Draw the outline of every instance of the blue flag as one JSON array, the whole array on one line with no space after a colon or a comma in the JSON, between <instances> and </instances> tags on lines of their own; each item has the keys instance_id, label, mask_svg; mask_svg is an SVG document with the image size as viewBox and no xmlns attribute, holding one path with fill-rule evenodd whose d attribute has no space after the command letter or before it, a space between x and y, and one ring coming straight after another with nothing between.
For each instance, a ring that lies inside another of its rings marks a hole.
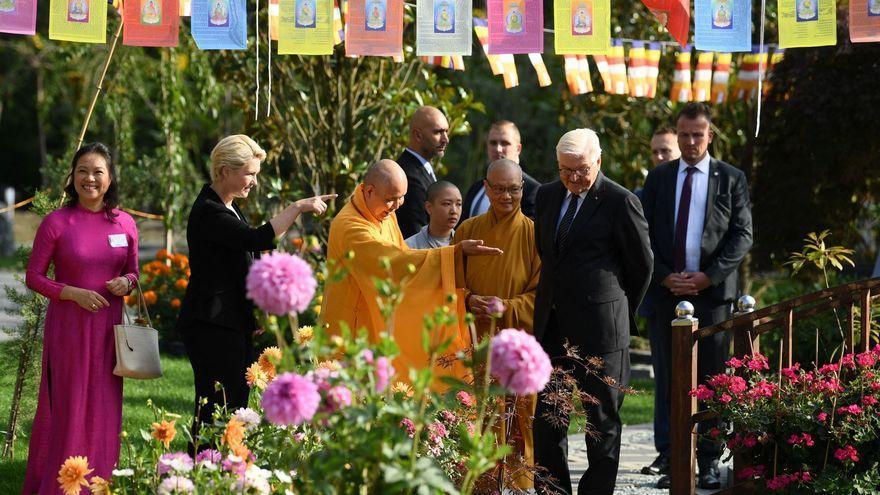
<instances>
[{"instance_id":1,"label":"blue flag","mask_svg":"<svg viewBox=\"0 0 880 495\"><path fill-rule=\"evenodd\" d=\"M697 50L704 51L731 52L747 52L751 50L751 35L752 25L750 0L695 0L695 17L695 43Z\"/></svg>"},{"instance_id":2,"label":"blue flag","mask_svg":"<svg viewBox=\"0 0 880 495\"><path fill-rule=\"evenodd\" d=\"M247 13L245 0L192 0L191 31L198 47L203 50L222 49L247 49Z\"/></svg>"}]
</instances>

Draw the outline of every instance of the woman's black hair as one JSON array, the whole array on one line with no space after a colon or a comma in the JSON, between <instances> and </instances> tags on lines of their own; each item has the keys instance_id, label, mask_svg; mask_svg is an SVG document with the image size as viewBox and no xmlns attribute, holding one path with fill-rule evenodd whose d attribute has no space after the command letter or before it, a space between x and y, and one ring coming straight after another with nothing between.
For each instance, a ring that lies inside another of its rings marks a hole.
<instances>
[{"instance_id":1,"label":"woman's black hair","mask_svg":"<svg viewBox=\"0 0 880 495\"><path fill-rule=\"evenodd\" d=\"M69 198L66 206L75 206L78 202L79 198L74 184L75 170L80 159L87 154L96 154L102 157L105 161L110 177L110 183L108 188L104 195L104 211L109 219L113 219L117 214L112 211L119 205L119 199L117 177L115 166L111 153L107 146L99 142L84 144L75 154L73 158L65 192Z\"/></svg>"}]
</instances>

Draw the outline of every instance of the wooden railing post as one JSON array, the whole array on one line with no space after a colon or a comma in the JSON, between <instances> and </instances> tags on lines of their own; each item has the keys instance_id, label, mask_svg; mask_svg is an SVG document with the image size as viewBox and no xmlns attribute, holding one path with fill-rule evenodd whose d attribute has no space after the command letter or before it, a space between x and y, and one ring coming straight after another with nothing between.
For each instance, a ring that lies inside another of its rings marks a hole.
<instances>
[{"instance_id":1,"label":"wooden railing post","mask_svg":"<svg viewBox=\"0 0 880 495\"><path fill-rule=\"evenodd\" d=\"M871 289L869 288L862 293L860 302L861 306L861 339L860 348L862 352L867 352L870 348L871 307Z\"/></svg>"},{"instance_id":2,"label":"wooden railing post","mask_svg":"<svg viewBox=\"0 0 880 495\"><path fill-rule=\"evenodd\" d=\"M759 336L749 330L758 322L754 321L747 327L734 329L734 353L735 357L740 358L747 354L753 354L760 351L759 346ZM735 312L734 317L741 316L753 312L756 308L756 301L751 295L743 295L738 299ZM736 475L745 465L740 455L734 455L733 460L733 471L728 479L729 485L734 485L736 480ZM739 489L737 493L752 493L754 492L745 486Z\"/></svg>"},{"instance_id":3,"label":"wooden railing post","mask_svg":"<svg viewBox=\"0 0 880 495\"><path fill-rule=\"evenodd\" d=\"M693 495L695 491L695 470L696 466L695 451L696 426L691 417L697 412L697 398L689 396L689 391L697 387L697 344L694 335L700 324L694 316L694 306L685 300L676 305L676 319L671 322L672 361L676 370L671 375L670 392L671 404L670 427L670 471L670 495Z\"/></svg>"}]
</instances>

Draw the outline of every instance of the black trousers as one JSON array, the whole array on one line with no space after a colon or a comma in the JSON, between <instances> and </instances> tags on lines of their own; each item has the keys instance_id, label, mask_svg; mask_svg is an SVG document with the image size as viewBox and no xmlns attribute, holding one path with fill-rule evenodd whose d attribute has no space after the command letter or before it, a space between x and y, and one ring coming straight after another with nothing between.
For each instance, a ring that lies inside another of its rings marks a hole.
<instances>
[{"instance_id":1,"label":"black trousers","mask_svg":"<svg viewBox=\"0 0 880 495\"><path fill-rule=\"evenodd\" d=\"M252 332L244 332L200 321L197 321L181 332L194 375L195 395L195 404L192 434L195 442L198 443L198 432L200 423L211 423L213 413L216 407L225 405L227 411L231 412L241 407L248 407L249 388L245 378L246 369L254 360ZM200 404L203 398L207 399L207 404ZM223 387L214 387L219 382ZM191 446L190 451L196 450L195 446Z\"/></svg>"},{"instance_id":2,"label":"black trousers","mask_svg":"<svg viewBox=\"0 0 880 495\"><path fill-rule=\"evenodd\" d=\"M563 344L565 340L560 334L555 315L551 313L546 333L542 340L543 347L551 358L553 365L563 367L572 373L579 389L596 399L598 403L582 403L587 416L587 420L598 433L596 437L585 435L589 466L579 482L578 495L613 495L619 464L622 424L619 413L625 395L601 380L601 376L611 377L620 385L628 385L630 370L629 350L625 349L595 356L605 361L599 377L589 375L583 367L574 365L565 355ZM539 493L573 493L568 463L568 414L556 409L547 400L546 390L539 394L534 423L535 463L548 470L542 477L551 476L549 481L540 479L535 483ZM562 421L551 421L546 418L548 414Z\"/></svg>"},{"instance_id":3,"label":"black trousers","mask_svg":"<svg viewBox=\"0 0 880 495\"><path fill-rule=\"evenodd\" d=\"M692 296L664 298L656 303L656 310L649 322L651 341L652 362L655 375L655 445L661 454L669 455L669 422L671 403L670 391L671 375L675 366L672 362L671 347L671 323L675 317L675 307L681 300L686 300L694 304L695 314L701 328L711 326L724 321L730 317L731 305L700 295ZM698 383L705 383L707 377L723 372L729 355L730 338L728 332L721 332L698 342ZM698 423L697 459L700 469L712 462L720 458L722 451L720 446L702 435L717 425L717 420Z\"/></svg>"}]
</instances>

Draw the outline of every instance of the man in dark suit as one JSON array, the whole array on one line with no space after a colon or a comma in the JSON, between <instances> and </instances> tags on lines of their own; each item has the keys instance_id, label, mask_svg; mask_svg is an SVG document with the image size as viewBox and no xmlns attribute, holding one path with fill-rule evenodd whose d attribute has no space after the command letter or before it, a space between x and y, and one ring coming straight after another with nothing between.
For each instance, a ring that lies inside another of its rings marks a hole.
<instances>
[{"instance_id":1,"label":"man in dark suit","mask_svg":"<svg viewBox=\"0 0 880 495\"><path fill-rule=\"evenodd\" d=\"M520 156L522 150L521 137L517 127L512 121L503 120L492 123L487 140L488 164L500 159L508 159L514 161L522 167ZM489 200L486 195L483 178L479 178L467 191L462 208L462 216L459 223L468 218L478 216L489 211ZM524 215L534 220L535 198L540 183L523 171L524 188L521 203L521 209Z\"/></svg>"},{"instance_id":2,"label":"man in dark suit","mask_svg":"<svg viewBox=\"0 0 880 495\"><path fill-rule=\"evenodd\" d=\"M652 353L656 353L655 382L656 406L668 414L671 361L670 322L675 318L674 309L678 302L686 300L692 303L701 327L711 326L727 319L738 288L738 267L752 244L752 224L747 180L742 171L709 155L708 147L714 136L710 128L711 115L707 106L701 103L689 103L680 112L676 123L681 159L663 163L649 173L641 199L649 226L655 261L650 293L654 308L649 324L652 337ZM723 332L698 342L698 373L701 381L710 375L722 372L729 348L728 334ZM721 483L717 464L722 450L712 441L700 440L697 450L699 471L698 486L702 488L718 488ZM657 481L660 487L668 487L668 475ZM668 419L665 424L666 431L654 432L668 439ZM706 431L712 425L703 421L699 430Z\"/></svg>"},{"instance_id":3,"label":"man in dark suit","mask_svg":"<svg viewBox=\"0 0 880 495\"><path fill-rule=\"evenodd\" d=\"M415 112L410 122L410 133L407 147L397 160L407 178L407 190L403 205L396 211L398 224L404 238L408 238L416 234L429 220L424 205L427 199L427 187L438 180L430 161L443 156L449 141L447 119L439 109L429 106L422 106Z\"/></svg>"},{"instance_id":4,"label":"man in dark suit","mask_svg":"<svg viewBox=\"0 0 880 495\"><path fill-rule=\"evenodd\" d=\"M541 186L537 193L535 232L542 268L536 295L534 327L535 335L555 365L568 369L577 381L578 388L596 399L596 403L586 401L582 404L597 435L586 437L589 468L579 482L578 494L611 495L614 491L619 462L621 423L619 412L624 397L621 392L567 357L564 343L576 346L579 359L598 357L604 362L599 374L611 378L621 385L627 385L629 377L629 335L635 324L633 314L648 286L652 269L652 255L648 238L648 229L638 198L600 173L601 151L595 131L578 129L564 134L557 146L560 180ZM546 468L553 479L537 481L538 491L571 493L572 488L567 461L568 411L553 404L554 390L563 385L553 384L539 396L534 426L536 464Z\"/></svg>"}]
</instances>

